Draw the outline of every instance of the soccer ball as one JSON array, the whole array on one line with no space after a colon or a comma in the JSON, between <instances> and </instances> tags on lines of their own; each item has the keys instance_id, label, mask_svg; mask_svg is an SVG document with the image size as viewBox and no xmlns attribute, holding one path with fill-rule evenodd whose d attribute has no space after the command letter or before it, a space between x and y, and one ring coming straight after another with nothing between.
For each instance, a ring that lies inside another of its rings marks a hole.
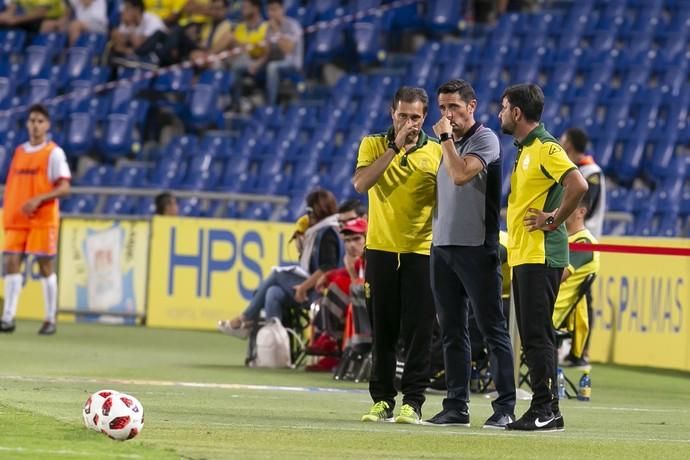
<instances>
[{"instance_id":1,"label":"soccer ball","mask_svg":"<svg viewBox=\"0 0 690 460\"><path fill-rule=\"evenodd\" d=\"M101 407L105 399L111 395L120 393L114 390L104 389L92 394L87 400L84 405L82 413L84 424L88 429L100 431L99 420Z\"/></svg>"},{"instance_id":2,"label":"soccer ball","mask_svg":"<svg viewBox=\"0 0 690 460\"><path fill-rule=\"evenodd\" d=\"M112 439L119 440L126 440L131 439L138 435L142 429L144 424L144 409L140 402L132 396L124 393L118 393L110 396L104 400L99 413L99 426L101 431Z\"/></svg>"}]
</instances>

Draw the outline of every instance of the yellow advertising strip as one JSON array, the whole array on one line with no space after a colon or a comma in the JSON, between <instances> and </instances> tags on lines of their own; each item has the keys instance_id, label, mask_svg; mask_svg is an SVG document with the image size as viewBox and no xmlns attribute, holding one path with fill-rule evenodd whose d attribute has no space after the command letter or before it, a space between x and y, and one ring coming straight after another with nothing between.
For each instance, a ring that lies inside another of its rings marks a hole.
<instances>
[{"instance_id":1,"label":"yellow advertising strip","mask_svg":"<svg viewBox=\"0 0 690 460\"><path fill-rule=\"evenodd\" d=\"M678 256L666 256L608 253L601 253L601 269L593 288L593 321L590 357L595 362L612 362L618 364L690 370L690 258ZM604 237L601 243L649 246L690 248L690 240L685 239L629 238Z\"/></svg>"},{"instance_id":2,"label":"yellow advertising strip","mask_svg":"<svg viewBox=\"0 0 690 460\"><path fill-rule=\"evenodd\" d=\"M262 279L266 277L273 266L292 264L297 258L296 250L288 242L295 227L291 224L237 220L174 218L156 216L152 222L151 254L149 276L147 325L157 327L200 329L215 329L218 320L229 318L238 314L245 308Z\"/></svg>"},{"instance_id":3,"label":"yellow advertising strip","mask_svg":"<svg viewBox=\"0 0 690 460\"><path fill-rule=\"evenodd\" d=\"M110 314L109 322L135 323L137 318L144 318L146 310L146 288L150 231L150 224L148 220L81 219L66 217L61 222L59 255L59 308L84 312L76 318L87 321L99 319L100 314Z\"/></svg>"}]
</instances>

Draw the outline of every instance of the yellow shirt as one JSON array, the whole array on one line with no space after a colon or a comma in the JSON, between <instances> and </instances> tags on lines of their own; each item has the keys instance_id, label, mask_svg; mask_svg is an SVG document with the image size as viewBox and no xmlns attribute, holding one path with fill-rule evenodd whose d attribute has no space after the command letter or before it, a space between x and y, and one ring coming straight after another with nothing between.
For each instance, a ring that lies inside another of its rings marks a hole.
<instances>
[{"instance_id":1,"label":"yellow shirt","mask_svg":"<svg viewBox=\"0 0 690 460\"><path fill-rule=\"evenodd\" d=\"M237 25L234 31L234 36L238 45L248 45L247 53L254 59L261 57L266 53L267 49L265 45L266 34L268 27L268 23L264 21L257 27L252 29L248 27L246 23L242 22Z\"/></svg>"},{"instance_id":2,"label":"yellow shirt","mask_svg":"<svg viewBox=\"0 0 690 460\"><path fill-rule=\"evenodd\" d=\"M47 10L46 17L48 19L56 19L62 17L65 13L63 2L60 0L17 0L16 4L28 13L39 8L44 8Z\"/></svg>"},{"instance_id":3,"label":"yellow shirt","mask_svg":"<svg viewBox=\"0 0 690 460\"><path fill-rule=\"evenodd\" d=\"M164 21L169 17L179 12L183 8L186 3L186 0L144 0L145 11L154 14Z\"/></svg>"},{"instance_id":4,"label":"yellow shirt","mask_svg":"<svg viewBox=\"0 0 690 460\"><path fill-rule=\"evenodd\" d=\"M539 230L529 232L522 222L529 208L535 208L547 212L551 212L560 206L563 195L562 180L569 171L578 169L569 159L564 150L541 123L518 146L518 151L511 177L511 190L508 201L507 222L509 238L508 245L508 261L511 267L526 264L546 264L550 267L559 268L568 266L568 257L567 236L564 223L555 231L547 232Z\"/></svg>"},{"instance_id":5,"label":"yellow shirt","mask_svg":"<svg viewBox=\"0 0 690 460\"><path fill-rule=\"evenodd\" d=\"M429 137L422 131L415 147L407 152L402 148L373 187L369 188L369 222L366 245L370 249L399 253L415 253L429 255L431 246L432 214L435 201L435 192L436 176L442 156L440 144L437 140ZM393 135L392 128L386 133L368 135L363 138L360 145L357 162L357 168L369 166L387 150L388 137ZM401 159L406 152L407 166L401 165Z\"/></svg>"},{"instance_id":6,"label":"yellow shirt","mask_svg":"<svg viewBox=\"0 0 690 460\"><path fill-rule=\"evenodd\" d=\"M212 24L213 20L211 17L201 14L190 15L186 14L182 14L178 22L180 26L184 27L190 24L197 24L208 25ZM211 2L211 0L195 0L195 4L196 3L200 5L209 5ZM185 5L187 0L184 0L181 6L180 11Z\"/></svg>"}]
</instances>

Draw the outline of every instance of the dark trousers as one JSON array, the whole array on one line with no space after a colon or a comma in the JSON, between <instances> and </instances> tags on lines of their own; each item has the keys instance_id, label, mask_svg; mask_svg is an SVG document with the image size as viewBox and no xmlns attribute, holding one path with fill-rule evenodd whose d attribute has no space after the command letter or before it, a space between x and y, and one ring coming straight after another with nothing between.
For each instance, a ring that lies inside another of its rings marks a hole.
<instances>
[{"instance_id":1,"label":"dark trousers","mask_svg":"<svg viewBox=\"0 0 690 460\"><path fill-rule=\"evenodd\" d=\"M469 402L469 387L471 368L471 348L468 324L469 309L472 308L477 325L489 348L492 374L499 396L492 404L494 411L504 414L513 414L516 401L513 354L501 297L502 278L497 246L486 245L477 247L461 246L433 247L431 253L431 277L436 309L443 336L443 345L448 393L443 403L444 408L466 410Z\"/></svg>"},{"instance_id":2,"label":"dark trousers","mask_svg":"<svg viewBox=\"0 0 690 460\"><path fill-rule=\"evenodd\" d=\"M420 410L425 400L424 392L430 381L430 350L434 317L434 307L429 278L429 256L411 253L396 253L366 249L366 272L365 276L368 287L366 294L373 335L372 353L373 361L369 387L370 394L374 402L385 401L394 408L397 392L394 386L396 364L396 348L400 340L405 353L405 362L401 385L403 396L403 404L408 404Z\"/></svg>"},{"instance_id":3,"label":"dark trousers","mask_svg":"<svg viewBox=\"0 0 690 460\"><path fill-rule=\"evenodd\" d=\"M554 306L558 294L563 268L550 268L544 264L526 264L513 267L513 291L517 323L528 367L533 395L530 408L546 413L558 410L557 366L558 358L554 328L552 321Z\"/></svg>"}]
</instances>

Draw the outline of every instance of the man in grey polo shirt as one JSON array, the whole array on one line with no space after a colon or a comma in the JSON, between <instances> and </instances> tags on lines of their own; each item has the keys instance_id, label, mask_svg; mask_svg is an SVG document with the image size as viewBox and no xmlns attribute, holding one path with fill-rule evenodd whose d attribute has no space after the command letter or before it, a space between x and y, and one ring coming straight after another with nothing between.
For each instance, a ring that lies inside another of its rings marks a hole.
<instances>
[{"instance_id":1,"label":"man in grey polo shirt","mask_svg":"<svg viewBox=\"0 0 690 460\"><path fill-rule=\"evenodd\" d=\"M499 257L499 222L501 183L501 160L499 139L493 132L475 121L476 95L471 85L464 80L450 80L437 90L438 103L442 118L433 128L441 142L443 155L442 164L438 170L436 190L437 200L433 216L433 237L431 255L431 281L437 314L442 331L446 381L448 392L443 402L443 410L427 422L434 425L458 425L469 426L469 384L471 368L471 352L468 328L468 311L472 308L477 324L487 343L491 358L492 374L499 396L492 404L495 413L484 423L484 428L503 428L514 420L515 392L513 354L502 306L501 294L502 280Z\"/></svg>"}]
</instances>

